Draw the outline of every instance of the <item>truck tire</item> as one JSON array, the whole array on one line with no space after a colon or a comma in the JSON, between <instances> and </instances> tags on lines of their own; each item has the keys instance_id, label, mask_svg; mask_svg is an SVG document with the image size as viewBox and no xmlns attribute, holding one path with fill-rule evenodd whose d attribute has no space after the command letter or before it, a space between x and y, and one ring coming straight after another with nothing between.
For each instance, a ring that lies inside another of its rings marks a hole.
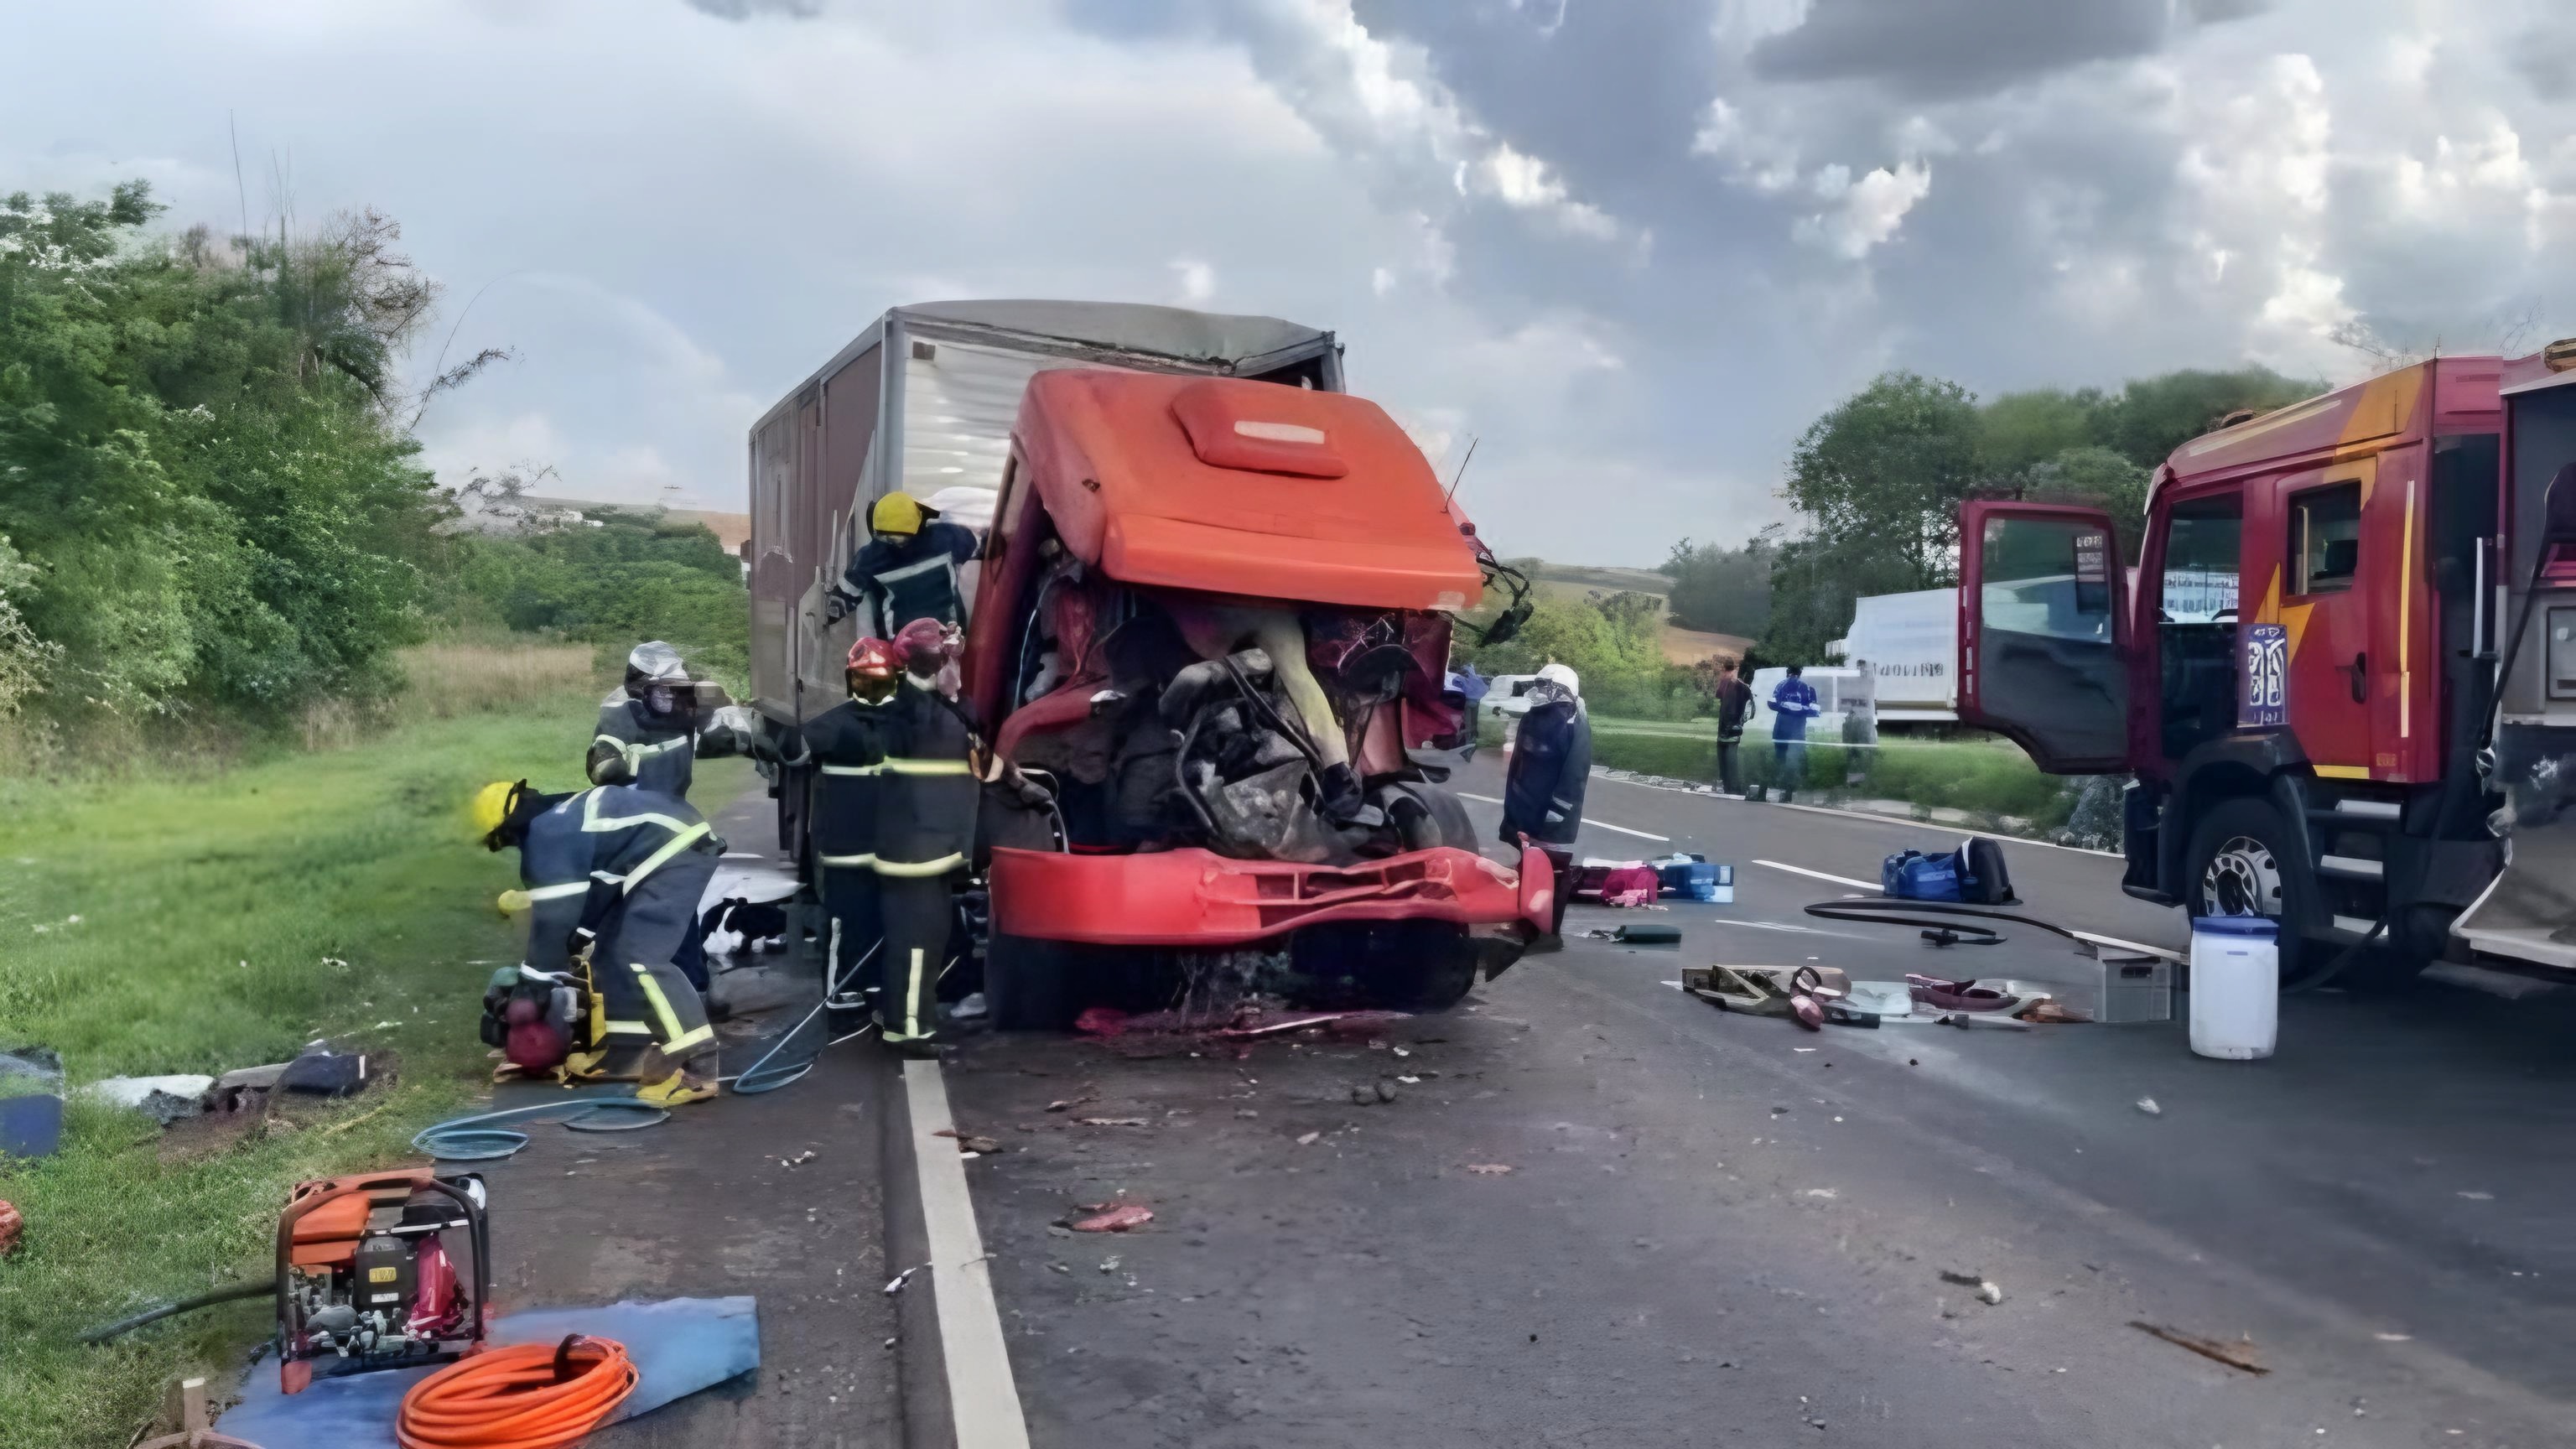
<instances>
[{"instance_id":1,"label":"truck tire","mask_svg":"<svg viewBox=\"0 0 2576 1449\"><path fill-rule=\"evenodd\" d=\"M2186 849L2183 904L2190 916L2260 914L2277 922L2281 989L2301 989L2326 966L2334 953L2311 938L2309 924L2317 919L2317 887L2297 840L2278 811L2260 798L2240 797L2220 801L2200 818Z\"/></svg>"},{"instance_id":2,"label":"truck tire","mask_svg":"<svg viewBox=\"0 0 2576 1449\"><path fill-rule=\"evenodd\" d=\"M1074 948L1066 943L995 932L989 936L986 949L984 988L990 1022L997 1031L1061 1031L1070 1028L1075 1010L1070 977Z\"/></svg>"},{"instance_id":3,"label":"truck tire","mask_svg":"<svg viewBox=\"0 0 2576 1449\"><path fill-rule=\"evenodd\" d=\"M1342 922L1307 927L1295 933L1290 944L1295 970L1311 987L1313 1004L1331 1010L1353 1005L1408 1011L1441 1011L1457 1004L1475 984L1480 956L1463 927L1441 920L1408 919L1388 921Z\"/></svg>"}]
</instances>

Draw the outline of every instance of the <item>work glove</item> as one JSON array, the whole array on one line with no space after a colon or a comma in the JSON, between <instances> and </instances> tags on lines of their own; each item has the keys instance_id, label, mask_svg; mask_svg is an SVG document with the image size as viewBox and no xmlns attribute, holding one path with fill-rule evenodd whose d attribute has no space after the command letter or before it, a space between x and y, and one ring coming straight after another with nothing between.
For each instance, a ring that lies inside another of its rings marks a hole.
<instances>
[{"instance_id":1,"label":"work glove","mask_svg":"<svg viewBox=\"0 0 2576 1449\"><path fill-rule=\"evenodd\" d=\"M827 624L836 624L849 615L852 610L851 600L835 590L826 593L824 608L824 617Z\"/></svg>"}]
</instances>

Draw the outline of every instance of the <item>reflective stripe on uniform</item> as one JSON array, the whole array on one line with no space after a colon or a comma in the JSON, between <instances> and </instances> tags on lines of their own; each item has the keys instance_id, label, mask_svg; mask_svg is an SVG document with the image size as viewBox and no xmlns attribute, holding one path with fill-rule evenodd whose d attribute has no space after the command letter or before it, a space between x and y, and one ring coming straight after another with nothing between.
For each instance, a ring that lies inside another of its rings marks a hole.
<instances>
[{"instance_id":1,"label":"reflective stripe on uniform","mask_svg":"<svg viewBox=\"0 0 2576 1449\"><path fill-rule=\"evenodd\" d=\"M930 861L914 863L888 861L880 858L875 861L874 869L881 875L903 878L917 878L941 875L965 865L965 858L962 853L952 853Z\"/></svg>"},{"instance_id":2,"label":"reflective stripe on uniform","mask_svg":"<svg viewBox=\"0 0 2576 1449\"><path fill-rule=\"evenodd\" d=\"M823 775L838 776L874 776L880 774L884 767L880 765L870 765L860 766L825 764L818 768Z\"/></svg>"},{"instance_id":3,"label":"reflective stripe on uniform","mask_svg":"<svg viewBox=\"0 0 2576 1449\"><path fill-rule=\"evenodd\" d=\"M647 966L639 963L629 963L642 991L661 1025L660 1037L666 1050L680 1045L684 1035L696 1040L712 1035L711 1028L703 1026L692 1032L685 1031L667 996Z\"/></svg>"},{"instance_id":4,"label":"reflective stripe on uniform","mask_svg":"<svg viewBox=\"0 0 2576 1449\"><path fill-rule=\"evenodd\" d=\"M523 893L532 901L554 899L586 893L590 887L588 881L574 881L531 888Z\"/></svg>"},{"instance_id":5,"label":"reflective stripe on uniform","mask_svg":"<svg viewBox=\"0 0 2576 1449\"><path fill-rule=\"evenodd\" d=\"M818 864L828 867L839 868L865 868L877 864L877 857L873 852L847 855L822 855L817 857Z\"/></svg>"},{"instance_id":6,"label":"reflective stripe on uniform","mask_svg":"<svg viewBox=\"0 0 2576 1449\"><path fill-rule=\"evenodd\" d=\"M676 834L658 850L623 879L623 889L629 894L647 877L673 857L711 833L711 828L702 822Z\"/></svg>"},{"instance_id":7,"label":"reflective stripe on uniform","mask_svg":"<svg viewBox=\"0 0 2576 1449\"><path fill-rule=\"evenodd\" d=\"M649 1038L653 1035L647 1024L640 1021L629 1021L609 1020L604 1023L602 1029L604 1034L610 1036L637 1036Z\"/></svg>"},{"instance_id":8,"label":"reflective stripe on uniform","mask_svg":"<svg viewBox=\"0 0 2576 1449\"><path fill-rule=\"evenodd\" d=\"M601 792L605 787L597 787L585 793L582 828L585 833L597 833L646 824L656 824L676 832L691 829L691 823L674 817L651 812L625 817L603 817L598 813ZM705 829L702 821L697 828Z\"/></svg>"},{"instance_id":9,"label":"reflective stripe on uniform","mask_svg":"<svg viewBox=\"0 0 2576 1449\"><path fill-rule=\"evenodd\" d=\"M971 773L969 762L962 760L927 759L902 759L888 758L882 768L889 773L908 776L939 776L966 775Z\"/></svg>"},{"instance_id":10,"label":"reflective stripe on uniform","mask_svg":"<svg viewBox=\"0 0 2576 1449\"><path fill-rule=\"evenodd\" d=\"M905 999L904 1028L899 1039L913 1039L922 1035L919 1022L921 989L923 980L924 952L916 946L910 950L907 965L907 980L904 995Z\"/></svg>"}]
</instances>

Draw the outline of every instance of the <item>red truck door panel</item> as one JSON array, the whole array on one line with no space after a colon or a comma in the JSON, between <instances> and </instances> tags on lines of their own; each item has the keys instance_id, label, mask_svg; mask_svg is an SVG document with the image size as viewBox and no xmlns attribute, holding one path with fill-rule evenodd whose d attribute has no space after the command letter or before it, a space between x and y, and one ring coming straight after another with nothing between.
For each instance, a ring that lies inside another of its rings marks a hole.
<instances>
[{"instance_id":1,"label":"red truck door panel","mask_svg":"<svg viewBox=\"0 0 2576 1449\"><path fill-rule=\"evenodd\" d=\"M1970 502L1962 511L1959 652L1959 714L1962 722L1994 730L2021 744L2043 771L2060 774L2117 772L2128 769L2129 691L2124 580L2111 519L2099 509L2013 502Z\"/></svg>"},{"instance_id":2,"label":"red truck door panel","mask_svg":"<svg viewBox=\"0 0 2576 1449\"><path fill-rule=\"evenodd\" d=\"M2371 517L2378 461L2373 457L2289 476L2277 486L2280 539L2274 578L2256 622L2279 623L2287 638L2287 723L2316 772L2327 777L2368 778L2374 760L2373 699L2380 674L2395 679L2394 630L2375 638L2370 615L2383 594L2394 614L2396 549L2372 546L2382 530L2365 526Z\"/></svg>"}]
</instances>

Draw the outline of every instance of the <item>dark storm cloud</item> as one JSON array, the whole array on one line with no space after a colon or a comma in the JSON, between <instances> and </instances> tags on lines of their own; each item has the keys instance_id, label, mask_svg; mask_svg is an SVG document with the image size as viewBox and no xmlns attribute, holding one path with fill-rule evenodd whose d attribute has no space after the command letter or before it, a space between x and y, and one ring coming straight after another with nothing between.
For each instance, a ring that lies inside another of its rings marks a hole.
<instances>
[{"instance_id":1,"label":"dark storm cloud","mask_svg":"<svg viewBox=\"0 0 2576 1449\"><path fill-rule=\"evenodd\" d=\"M1764 40L1751 54L1754 71L1767 79L1794 81L1869 80L1917 97L1954 97L1987 93L2082 63L2140 56L2160 49L2172 32L2176 12L2167 0L1815 0L1802 25ZM2191 0L2180 12L2185 20L2214 21L2243 17L2263 8L2259 0Z\"/></svg>"},{"instance_id":2,"label":"dark storm cloud","mask_svg":"<svg viewBox=\"0 0 2576 1449\"><path fill-rule=\"evenodd\" d=\"M2523 32L2513 50L2513 64L2537 94L2552 101L2576 98L2576 21L2562 21L2555 25L2543 24Z\"/></svg>"}]
</instances>

